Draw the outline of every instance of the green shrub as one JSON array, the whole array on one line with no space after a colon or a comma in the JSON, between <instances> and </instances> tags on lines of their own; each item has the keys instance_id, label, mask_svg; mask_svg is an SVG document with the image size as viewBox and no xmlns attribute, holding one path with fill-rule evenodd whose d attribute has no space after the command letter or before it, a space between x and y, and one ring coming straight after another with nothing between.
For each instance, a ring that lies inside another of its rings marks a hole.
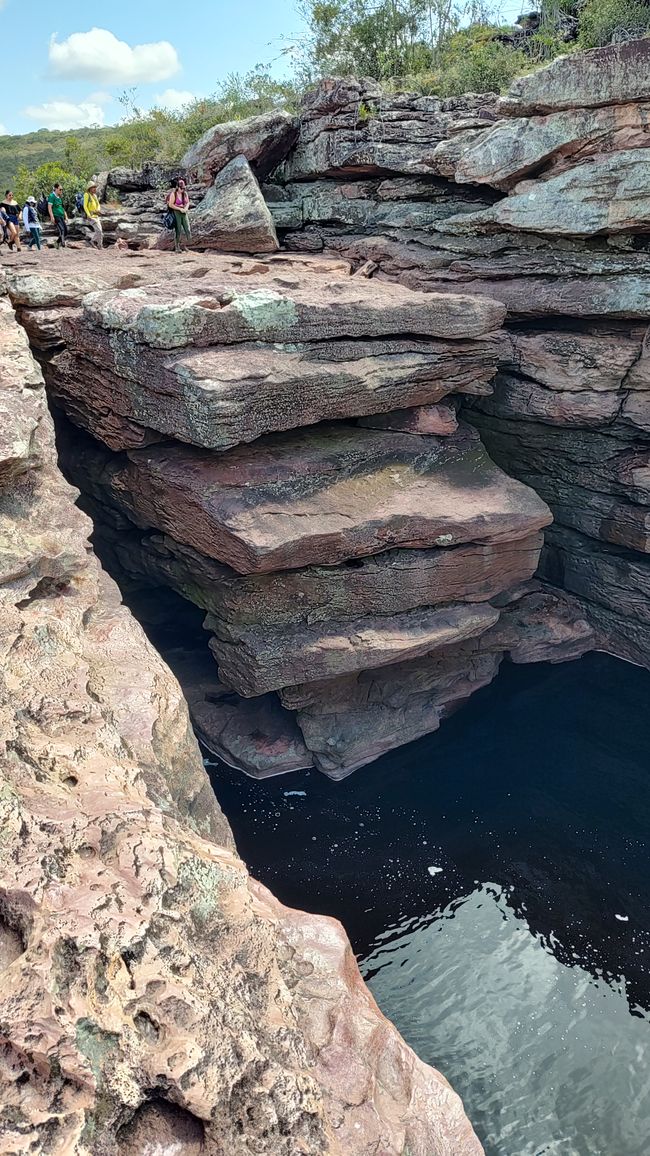
<instances>
[{"instance_id":1,"label":"green shrub","mask_svg":"<svg viewBox=\"0 0 650 1156\"><path fill-rule=\"evenodd\" d=\"M62 185L62 198L68 213L72 213L75 206L75 194L83 189L86 178L79 174L71 173L62 165L56 162L47 162L31 172L24 164L19 167L13 190L17 201L22 206L28 196L33 195L38 200L42 194L49 195L56 181Z\"/></svg>"},{"instance_id":2,"label":"green shrub","mask_svg":"<svg viewBox=\"0 0 650 1156\"><path fill-rule=\"evenodd\" d=\"M525 69L527 60L523 53L495 39L496 27L488 25L473 25L465 29L460 30L450 37L442 52L437 90L441 96L453 96L468 92L500 92L506 89L516 75Z\"/></svg>"},{"instance_id":3,"label":"green shrub","mask_svg":"<svg viewBox=\"0 0 650 1156\"><path fill-rule=\"evenodd\" d=\"M578 46L585 49L602 46L610 43L642 37L650 34L650 5L642 0L588 0L580 13Z\"/></svg>"}]
</instances>

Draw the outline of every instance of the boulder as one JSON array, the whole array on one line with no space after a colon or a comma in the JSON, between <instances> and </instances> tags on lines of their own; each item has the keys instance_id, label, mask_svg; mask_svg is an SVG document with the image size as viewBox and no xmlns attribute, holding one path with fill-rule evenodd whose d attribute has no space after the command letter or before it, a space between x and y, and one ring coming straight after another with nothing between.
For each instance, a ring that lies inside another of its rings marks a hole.
<instances>
[{"instance_id":1,"label":"boulder","mask_svg":"<svg viewBox=\"0 0 650 1156\"><path fill-rule=\"evenodd\" d=\"M242 120L218 124L206 131L201 138L187 150L181 162L181 168L203 185L210 186L218 174L235 158L241 157L247 160L258 180L264 180L286 156L297 138L299 123L295 117L283 110L273 110L268 112Z\"/></svg>"},{"instance_id":2,"label":"boulder","mask_svg":"<svg viewBox=\"0 0 650 1156\"><path fill-rule=\"evenodd\" d=\"M237 447L216 457L209 452L171 444L133 450L109 463L103 473L114 499L140 525L155 528L242 573L266 572L315 564L331 564L398 546L418 547L449 546L475 541L495 542L528 537L550 521L548 509L537 496L499 471L486 455L477 437L466 428L448 438L422 437L337 424L259 439L253 447Z\"/></svg>"},{"instance_id":3,"label":"boulder","mask_svg":"<svg viewBox=\"0 0 650 1156\"><path fill-rule=\"evenodd\" d=\"M543 68L515 79L506 96L498 100L498 113L517 116L529 116L558 110L588 108L650 100L650 41L645 38L632 40L558 58Z\"/></svg>"},{"instance_id":4,"label":"boulder","mask_svg":"<svg viewBox=\"0 0 650 1156\"><path fill-rule=\"evenodd\" d=\"M190 210L189 216L191 225L193 246L229 252L266 253L275 251L279 247L272 218L257 182L246 159L242 156L236 156L218 173L214 182L197 208Z\"/></svg>"}]
</instances>

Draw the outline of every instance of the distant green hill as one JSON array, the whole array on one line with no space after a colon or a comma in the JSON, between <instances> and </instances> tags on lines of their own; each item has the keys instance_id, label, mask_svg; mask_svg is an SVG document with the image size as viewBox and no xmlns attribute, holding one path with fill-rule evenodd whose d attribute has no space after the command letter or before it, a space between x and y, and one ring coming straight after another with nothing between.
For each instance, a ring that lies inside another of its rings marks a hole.
<instances>
[{"instance_id":1,"label":"distant green hill","mask_svg":"<svg viewBox=\"0 0 650 1156\"><path fill-rule=\"evenodd\" d=\"M80 145L88 149L96 159L97 171L108 166L104 152L104 145L109 136L115 133L115 129L111 127L78 129L73 132L42 129L35 132L22 135L0 135L0 196L15 183L18 168L22 163L32 170L44 163L54 161L63 162L66 140L73 135Z\"/></svg>"}]
</instances>

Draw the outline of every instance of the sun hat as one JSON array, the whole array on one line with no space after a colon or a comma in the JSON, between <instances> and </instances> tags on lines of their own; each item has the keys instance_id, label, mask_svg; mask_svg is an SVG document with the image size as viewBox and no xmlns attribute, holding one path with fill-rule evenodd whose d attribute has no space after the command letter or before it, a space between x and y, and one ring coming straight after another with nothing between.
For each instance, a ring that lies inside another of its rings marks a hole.
<instances>
[{"instance_id":1,"label":"sun hat","mask_svg":"<svg viewBox=\"0 0 650 1156\"><path fill-rule=\"evenodd\" d=\"M97 188L97 182L91 180L87 185L87 191L89 191L93 188Z\"/></svg>"},{"instance_id":2,"label":"sun hat","mask_svg":"<svg viewBox=\"0 0 650 1156\"><path fill-rule=\"evenodd\" d=\"M27 199L27 203L32 204L36 204L36 198L33 196L29 196Z\"/></svg>"}]
</instances>

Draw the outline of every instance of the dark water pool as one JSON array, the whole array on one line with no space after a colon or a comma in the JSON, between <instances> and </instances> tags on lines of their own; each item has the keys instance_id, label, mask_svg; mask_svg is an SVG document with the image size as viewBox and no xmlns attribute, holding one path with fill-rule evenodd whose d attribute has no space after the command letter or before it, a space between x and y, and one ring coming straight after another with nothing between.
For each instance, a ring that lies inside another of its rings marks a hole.
<instances>
[{"instance_id":1,"label":"dark water pool","mask_svg":"<svg viewBox=\"0 0 650 1156\"><path fill-rule=\"evenodd\" d=\"M437 733L389 756L335 785L314 771L258 783L216 766L208 768L249 868L287 903L338 916L344 922L379 1005L423 1058L439 1067L457 1088L489 1156L647 1156L650 1152L650 851L650 674L600 654L561 666L510 667Z\"/></svg>"}]
</instances>

